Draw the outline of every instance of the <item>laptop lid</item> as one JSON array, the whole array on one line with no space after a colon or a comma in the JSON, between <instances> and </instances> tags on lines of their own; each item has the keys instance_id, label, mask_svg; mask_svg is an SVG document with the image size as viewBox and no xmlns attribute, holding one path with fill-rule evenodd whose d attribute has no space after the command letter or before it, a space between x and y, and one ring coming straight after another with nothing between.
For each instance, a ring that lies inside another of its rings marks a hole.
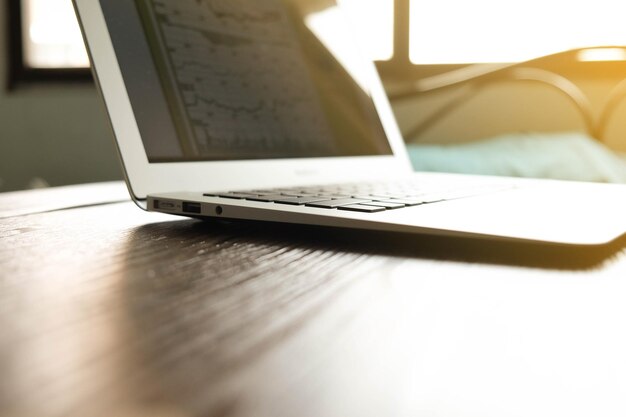
<instances>
[{"instance_id":1,"label":"laptop lid","mask_svg":"<svg viewBox=\"0 0 626 417\"><path fill-rule=\"evenodd\" d=\"M411 168L402 139L374 65L361 56L337 4L331 0L74 0L92 62L92 67L109 115L130 190L134 199L141 200L151 193L175 191L202 191L286 186L369 179L380 179L408 173Z\"/></svg>"}]
</instances>

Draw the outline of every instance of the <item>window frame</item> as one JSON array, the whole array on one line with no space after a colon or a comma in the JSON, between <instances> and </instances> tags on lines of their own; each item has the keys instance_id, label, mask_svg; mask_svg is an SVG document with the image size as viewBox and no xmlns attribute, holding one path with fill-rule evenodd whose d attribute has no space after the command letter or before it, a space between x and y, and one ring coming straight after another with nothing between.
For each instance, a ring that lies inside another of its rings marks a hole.
<instances>
[{"instance_id":1,"label":"window frame","mask_svg":"<svg viewBox=\"0 0 626 417\"><path fill-rule=\"evenodd\" d=\"M31 68L26 65L24 59L23 30L23 19L22 0L6 0L7 11L5 24L7 29L8 49L8 74L7 87L9 91L13 90L25 84L76 83L84 84L89 83L93 83L93 79L90 68Z\"/></svg>"}]
</instances>

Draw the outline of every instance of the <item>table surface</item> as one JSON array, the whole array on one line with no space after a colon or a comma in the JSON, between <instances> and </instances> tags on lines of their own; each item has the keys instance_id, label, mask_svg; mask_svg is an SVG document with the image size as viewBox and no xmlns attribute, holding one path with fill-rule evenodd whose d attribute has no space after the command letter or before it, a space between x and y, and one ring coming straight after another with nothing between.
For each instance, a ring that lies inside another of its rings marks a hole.
<instances>
[{"instance_id":1,"label":"table surface","mask_svg":"<svg viewBox=\"0 0 626 417\"><path fill-rule=\"evenodd\" d=\"M558 250L553 248L348 231L274 224L207 222L144 212L129 201L123 183L108 183L0 195L0 416L297 416L301 417L348 416L626 416L626 260L623 243L593 251Z\"/></svg>"}]
</instances>

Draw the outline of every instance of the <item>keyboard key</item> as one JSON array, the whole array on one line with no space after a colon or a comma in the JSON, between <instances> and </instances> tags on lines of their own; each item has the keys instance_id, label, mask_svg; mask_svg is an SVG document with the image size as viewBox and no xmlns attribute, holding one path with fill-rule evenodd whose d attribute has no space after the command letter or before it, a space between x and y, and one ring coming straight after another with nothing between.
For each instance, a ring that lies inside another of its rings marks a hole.
<instances>
[{"instance_id":1,"label":"keyboard key","mask_svg":"<svg viewBox=\"0 0 626 417\"><path fill-rule=\"evenodd\" d=\"M377 201L383 199L387 199L385 198L380 198L373 195L367 194L353 194L355 195L351 195L351 198L361 199L368 200Z\"/></svg>"},{"instance_id":2,"label":"keyboard key","mask_svg":"<svg viewBox=\"0 0 626 417\"><path fill-rule=\"evenodd\" d=\"M265 202L274 202L275 200L285 198L285 196L280 194L270 194L266 195L261 195L253 197L246 197L246 200L252 201Z\"/></svg>"},{"instance_id":3,"label":"keyboard key","mask_svg":"<svg viewBox=\"0 0 626 417\"><path fill-rule=\"evenodd\" d=\"M389 182L357 183L322 185L299 187L281 187L273 189L264 189L206 193L205 196L272 203L332 209L338 209L365 212L375 212L442 201L484 193L497 187L483 185L479 187L465 184L461 187L451 187L443 188L439 185L435 186L413 181Z\"/></svg>"},{"instance_id":4,"label":"keyboard key","mask_svg":"<svg viewBox=\"0 0 626 417\"><path fill-rule=\"evenodd\" d=\"M342 206L338 207L338 210L342 210L360 212L371 213L385 211L385 207L378 207L369 205L359 204L353 204L355 205L350 205Z\"/></svg>"},{"instance_id":5,"label":"keyboard key","mask_svg":"<svg viewBox=\"0 0 626 417\"><path fill-rule=\"evenodd\" d=\"M414 206L424 204L427 202L422 199L390 199L381 201L381 202L387 203L402 204L406 206Z\"/></svg>"},{"instance_id":6,"label":"keyboard key","mask_svg":"<svg viewBox=\"0 0 626 417\"><path fill-rule=\"evenodd\" d=\"M323 197L327 200L347 199L349 199L353 197L349 194L329 194L321 193L317 196L322 197Z\"/></svg>"},{"instance_id":7,"label":"keyboard key","mask_svg":"<svg viewBox=\"0 0 626 417\"><path fill-rule=\"evenodd\" d=\"M254 194L262 195L273 194L277 194L278 192L277 190L267 189L260 189L256 190L250 190L249 193Z\"/></svg>"},{"instance_id":8,"label":"keyboard key","mask_svg":"<svg viewBox=\"0 0 626 417\"><path fill-rule=\"evenodd\" d=\"M324 201L314 202L305 204L310 207L323 208L335 208L348 205L364 203L371 200L358 199L348 198L343 199L329 200Z\"/></svg>"},{"instance_id":9,"label":"keyboard key","mask_svg":"<svg viewBox=\"0 0 626 417\"><path fill-rule=\"evenodd\" d=\"M249 197L255 197L258 195L250 193L234 192L228 192L226 193L217 193L217 196L221 198L238 199L245 199Z\"/></svg>"},{"instance_id":10,"label":"keyboard key","mask_svg":"<svg viewBox=\"0 0 626 417\"><path fill-rule=\"evenodd\" d=\"M371 195L372 198L381 199L396 199L407 198L407 194L401 193L376 193Z\"/></svg>"},{"instance_id":11,"label":"keyboard key","mask_svg":"<svg viewBox=\"0 0 626 417\"><path fill-rule=\"evenodd\" d=\"M320 197L289 197L283 196L283 198L277 199L273 201L279 204L296 205L304 205L310 203L321 201L325 201L327 199Z\"/></svg>"},{"instance_id":12,"label":"keyboard key","mask_svg":"<svg viewBox=\"0 0 626 417\"><path fill-rule=\"evenodd\" d=\"M280 192L284 199L286 197L291 198L310 197L318 197L318 194L314 193L310 193L292 192Z\"/></svg>"},{"instance_id":13,"label":"keyboard key","mask_svg":"<svg viewBox=\"0 0 626 417\"><path fill-rule=\"evenodd\" d=\"M363 205L378 207L381 207L387 209L396 209L406 207L406 205L404 204L398 203L384 202L380 202L375 201L371 202L363 203Z\"/></svg>"}]
</instances>

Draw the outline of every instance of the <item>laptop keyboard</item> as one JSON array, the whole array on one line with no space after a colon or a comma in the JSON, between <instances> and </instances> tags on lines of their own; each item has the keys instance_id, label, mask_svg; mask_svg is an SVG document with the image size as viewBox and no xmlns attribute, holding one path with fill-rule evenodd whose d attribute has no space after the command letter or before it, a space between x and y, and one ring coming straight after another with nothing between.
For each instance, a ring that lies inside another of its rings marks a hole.
<instances>
[{"instance_id":1,"label":"laptop keyboard","mask_svg":"<svg viewBox=\"0 0 626 417\"><path fill-rule=\"evenodd\" d=\"M373 213L467 197L503 189L502 185L466 185L442 189L439 185L436 190L424 186L421 182L411 181L393 182L357 183L330 185L267 189L206 193L204 196L228 199L245 200L267 203L351 211L369 213Z\"/></svg>"}]
</instances>

